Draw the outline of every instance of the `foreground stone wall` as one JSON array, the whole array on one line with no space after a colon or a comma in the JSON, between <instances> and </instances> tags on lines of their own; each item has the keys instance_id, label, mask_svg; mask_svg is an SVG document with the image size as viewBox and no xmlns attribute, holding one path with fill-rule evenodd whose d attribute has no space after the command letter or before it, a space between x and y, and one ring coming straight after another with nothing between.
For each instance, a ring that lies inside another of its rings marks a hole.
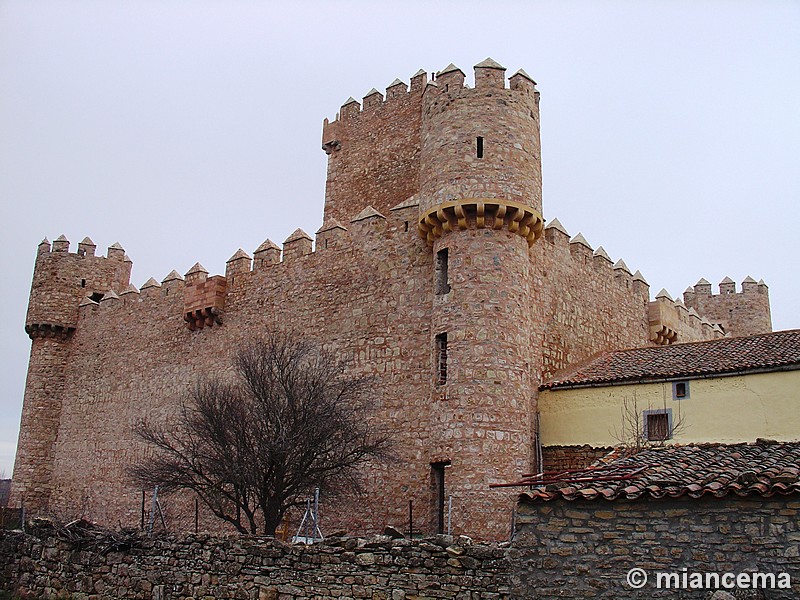
<instances>
[{"instance_id":1,"label":"foreground stone wall","mask_svg":"<svg viewBox=\"0 0 800 600\"><path fill-rule=\"evenodd\" d=\"M513 567L512 594L520 598L704 598L710 596L710 590L657 589L654 582L657 572L692 573L789 573L793 589L756 590L737 590L737 597L797 598L800 593L800 503L796 498L716 498L705 496L697 499L587 501L520 502L517 535L510 555ZM625 583L628 571L636 567L644 569L649 580L641 590L635 590Z\"/></svg>"},{"instance_id":2,"label":"foreground stone wall","mask_svg":"<svg viewBox=\"0 0 800 600\"><path fill-rule=\"evenodd\" d=\"M383 598L388 599L427 598L501 599L509 597L507 549L499 545L472 545L468 539L443 536L421 541L387 540L367 542L353 538L311 547L286 545L269 538L212 538L205 535L144 540L139 547L126 552L102 553L76 550L65 542L52 537L39 538L17 532L0 532L0 589L17 592L23 597L48 598L145 599L162 600L193 598L268 600L304 598Z\"/></svg>"}]
</instances>

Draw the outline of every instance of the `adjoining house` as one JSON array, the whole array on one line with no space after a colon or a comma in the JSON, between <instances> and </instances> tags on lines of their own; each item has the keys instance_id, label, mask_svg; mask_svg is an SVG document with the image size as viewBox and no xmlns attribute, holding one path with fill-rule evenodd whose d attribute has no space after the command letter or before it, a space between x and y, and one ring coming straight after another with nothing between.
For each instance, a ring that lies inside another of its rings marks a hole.
<instances>
[{"instance_id":1,"label":"adjoining house","mask_svg":"<svg viewBox=\"0 0 800 600\"><path fill-rule=\"evenodd\" d=\"M800 440L800 330L791 330L752 336L725 338L702 342L604 352L575 367L562 372L541 386L538 403L544 471L584 467L605 454L614 446L640 447L655 443L739 443L764 438L785 442Z\"/></svg>"},{"instance_id":2,"label":"adjoining house","mask_svg":"<svg viewBox=\"0 0 800 600\"><path fill-rule=\"evenodd\" d=\"M796 598L800 596L800 442L760 442L753 444L701 444L647 448L626 456L618 456L586 470L530 479L534 487L519 496L514 562L515 598L652 598L657 597L708 598L713 590L752 594L747 598Z\"/></svg>"}]
</instances>

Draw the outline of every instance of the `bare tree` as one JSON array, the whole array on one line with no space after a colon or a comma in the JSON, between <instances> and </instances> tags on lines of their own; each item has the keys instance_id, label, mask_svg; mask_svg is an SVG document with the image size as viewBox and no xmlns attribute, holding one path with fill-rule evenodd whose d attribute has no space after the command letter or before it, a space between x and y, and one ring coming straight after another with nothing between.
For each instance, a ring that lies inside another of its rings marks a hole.
<instances>
[{"instance_id":1,"label":"bare tree","mask_svg":"<svg viewBox=\"0 0 800 600\"><path fill-rule=\"evenodd\" d=\"M135 432L156 451L155 456L131 469L140 482L166 492L189 490L196 494L217 517L233 525L239 532L273 534L289 508L301 505L315 487L332 494L360 490L359 467L370 460L386 458L390 440L370 420L369 387L366 378L347 376L342 362L315 344L296 335L272 332L247 344L235 355L231 378L216 377L199 381L182 405L175 425L167 429L142 421Z\"/></svg>"},{"instance_id":2,"label":"bare tree","mask_svg":"<svg viewBox=\"0 0 800 600\"><path fill-rule=\"evenodd\" d=\"M611 433L614 438L627 449L637 451L647 447L663 445L668 440L685 430L687 425L679 410L674 416L667 408L665 399L662 407L654 409L652 404L648 403L646 409L640 410L640 403L635 389L632 394L623 397L621 409L621 418L619 426L615 426ZM664 416L658 422L659 431L655 432L648 432L645 425L648 414L657 413Z\"/></svg>"}]
</instances>

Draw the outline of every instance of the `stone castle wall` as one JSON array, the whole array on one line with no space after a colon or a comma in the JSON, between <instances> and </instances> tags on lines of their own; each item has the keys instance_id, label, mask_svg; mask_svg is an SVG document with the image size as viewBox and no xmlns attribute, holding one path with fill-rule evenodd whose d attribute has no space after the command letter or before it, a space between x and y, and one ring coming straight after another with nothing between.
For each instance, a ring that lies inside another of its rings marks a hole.
<instances>
[{"instance_id":1,"label":"stone castle wall","mask_svg":"<svg viewBox=\"0 0 800 600\"><path fill-rule=\"evenodd\" d=\"M351 360L352 373L373 376L374 419L394 432L396 461L367 467L365 496L336 507L323 498L327 526L359 533L407 523L409 501L414 503L415 526L434 534L440 523L438 476L453 499L452 531L495 539L507 538L512 518L512 494L488 489L488 484L513 480L534 468L536 390L544 378L599 351L651 344L649 289L643 278L553 224L542 231L537 91L524 71L512 76L506 90L503 68L489 60L476 67L476 89L466 89L461 71L453 67L425 86L425 73L415 75L408 91L403 83L389 86L386 101L377 93L345 105L335 121L324 125L323 148L330 154L324 222L315 239L298 229L281 248L268 240L250 256L240 250L228 262L225 276L212 277L198 264L183 277L173 272L160 283L150 279L140 291L128 285L131 263L118 244L109 248L108 257L96 257L85 239L72 255L64 238L38 252L28 322L33 341L12 496L33 512L47 510L128 526L138 524L142 491L128 473L128 466L147 457L132 428L142 419L168 424L197 378L224 372L240 343L269 328L292 330L322 341L326 347ZM436 339L447 334L447 374L443 382ZM448 281L436 282L442 250L448 250ZM173 524L187 518L177 500L171 514ZM476 145L483 138L482 158Z\"/></svg>"},{"instance_id":2,"label":"stone castle wall","mask_svg":"<svg viewBox=\"0 0 800 600\"><path fill-rule=\"evenodd\" d=\"M749 277L741 283L741 292L736 292L736 283L726 277L719 285L720 294L712 294L711 284L703 279L684 293L684 302L687 307L694 309L714 323L719 323L729 335L738 336L754 335L771 331L772 327L768 288L764 282L757 282Z\"/></svg>"}]
</instances>

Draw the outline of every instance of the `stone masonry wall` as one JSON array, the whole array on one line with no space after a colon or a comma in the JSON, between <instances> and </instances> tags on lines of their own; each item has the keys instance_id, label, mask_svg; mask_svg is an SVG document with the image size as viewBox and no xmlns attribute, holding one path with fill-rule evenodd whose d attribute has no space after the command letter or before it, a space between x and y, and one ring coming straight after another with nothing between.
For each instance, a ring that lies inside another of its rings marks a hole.
<instances>
[{"instance_id":1,"label":"stone masonry wall","mask_svg":"<svg viewBox=\"0 0 800 600\"><path fill-rule=\"evenodd\" d=\"M496 196L540 208L538 96L529 77L518 73L504 89L501 67L488 63L476 70L481 86L462 90L463 72L449 69L426 88L426 74L389 86L386 100L378 93L367 94L363 111L355 101L344 105L336 121L324 125L323 148L330 154L324 223L315 240L299 229L280 247L268 240L251 257L240 250L230 259L225 277L210 278L198 264L185 280L174 271L160 283L150 279L139 291L127 283L132 263L118 244L110 247L107 258L97 257L88 237L72 255L64 238L39 248L29 315L43 315L39 324L70 327L58 342L35 338L30 362L12 497L32 512L51 511L66 519L83 516L101 522L132 526L139 524L142 491L129 473L129 465L146 459L148 451L132 432L141 419L167 425L198 378L225 373L242 342L270 328L296 331L318 340L351 363L351 373L373 377L374 422L390 430L396 444L393 463L365 465L365 494L336 505L327 495L322 498L326 527L360 534L408 524L408 504L413 501L415 529L434 534L440 508L433 466L447 464L444 498L452 497L452 532L487 539L507 539L511 522L511 496L487 486L516 479L531 470L537 388L544 378L599 351L648 345L648 284L554 227L530 249L516 221L496 221L500 229L472 228L447 231L432 250L416 231L421 209L435 198ZM446 246L451 254L450 293L436 297L433 251ZM193 498L166 506L172 531L185 531L194 518ZM447 385L437 385L435 335L450 332ZM428 96L441 111L458 111L463 130L444 119L437 128L421 114ZM420 164L426 143L439 170ZM85 297L112 288L98 304ZM485 139L485 156L477 157L477 137ZM420 196L423 165L427 198ZM461 168L475 177L455 177Z\"/></svg>"},{"instance_id":2,"label":"stone masonry wall","mask_svg":"<svg viewBox=\"0 0 800 600\"><path fill-rule=\"evenodd\" d=\"M507 548L496 545L473 545L466 537L454 541L449 535L421 541L389 540L367 542L355 539L332 539L324 544L310 547L287 545L268 538L212 538L206 535L146 540L130 551L103 554L86 550L80 551L54 537L38 538L17 532L0 532L0 590L17 591L22 597L63 598L174 600L188 598L267 600L358 598L397 600L419 598L499 599L509 597Z\"/></svg>"},{"instance_id":3,"label":"stone masonry wall","mask_svg":"<svg viewBox=\"0 0 800 600\"><path fill-rule=\"evenodd\" d=\"M717 498L705 496L697 499L586 501L521 502L518 509L517 534L512 552L512 594L518 598L708 598L708 590L692 589L684 591L656 587L657 572L742 573L757 571L764 573L789 573L792 590L761 590L764 598L797 598L800 593L800 501L795 497L749 498ZM648 584L638 592L626 584L626 573L637 566L648 573Z\"/></svg>"},{"instance_id":4,"label":"stone masonry wall","mask_svg":"<svg viewBox=\"0 0 800 600\"><path fill-rule=\"evenodd\" d=\"M736 292L736 283L726 277L719 285L720 294L712 294L711 284L703 279L684 293L684 302L687 307L693 308L701 315L706 317L713 323L720 323L728 334L736 337L768 333L772 331L771 315L768 288L764 282L756 282L749 277L742 282L740 292Z\"/></svg>"}]
</instances>

